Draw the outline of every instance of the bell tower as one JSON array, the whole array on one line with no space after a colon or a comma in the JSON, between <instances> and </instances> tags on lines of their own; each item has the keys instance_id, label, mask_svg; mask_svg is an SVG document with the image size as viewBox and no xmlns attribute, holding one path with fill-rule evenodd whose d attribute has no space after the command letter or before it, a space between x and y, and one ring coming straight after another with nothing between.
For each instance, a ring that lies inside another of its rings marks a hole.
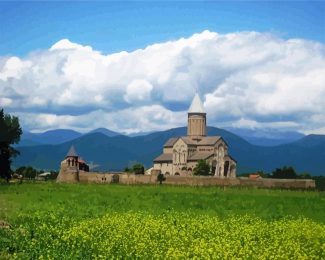
<instances>
[{"instance_id":1,"label":"bell tower","mask_svg":"<svg viewBox=\"0 0 325 260\"><path fill-rule=\"evenodd\" d=\"M196 93L194 97L188 112L188 119L187 136L193 139L200 139L200 137L202 137L206 136L206 113L203 106L202 102L198 94Z\"/></svg>"}]
</instances>

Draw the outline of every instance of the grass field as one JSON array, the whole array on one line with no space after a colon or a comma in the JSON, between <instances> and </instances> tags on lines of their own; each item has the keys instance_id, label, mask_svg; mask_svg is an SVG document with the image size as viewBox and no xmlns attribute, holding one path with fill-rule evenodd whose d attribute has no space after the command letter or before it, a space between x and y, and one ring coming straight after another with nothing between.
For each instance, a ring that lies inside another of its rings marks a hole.
<instances>
[{"instance_id":1,"label":"grass field","mask_svg":"<svg viewBox=\"0 0 325 260\"><path fill-rule=\"evenodd\" d=\"M35 259L41 258L50 259L60 259L123 258L215 258L223 259L229 258L288 259L286 258L325 259L325 196L324 192L275 190L244 188L193 187L155 186L89 185L83 184L73 185L49 183L33 184L29 183L20 185L0 185L0 219L4 224L0 231L0 258Z\"/></svg>"}]
</instances>

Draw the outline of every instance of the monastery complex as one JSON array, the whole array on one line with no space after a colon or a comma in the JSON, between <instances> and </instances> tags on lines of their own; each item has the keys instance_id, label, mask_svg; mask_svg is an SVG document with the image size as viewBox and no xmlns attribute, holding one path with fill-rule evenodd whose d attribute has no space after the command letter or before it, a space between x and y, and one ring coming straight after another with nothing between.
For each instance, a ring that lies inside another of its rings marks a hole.
<instances>
[{"instance_id":1,"label":"monastery complex","mask_svg":"<svg viewBox=\"0 0 325 260\"><path fill-rule=\"evenodd\" d=\"M159 174L162 173L165 177L165 183L172 185L205 186L251 186L265 188L283 188L306 189L315 188L315 180L257 178L255 179L244 177L236 177L236 161L229 155L227 143L219 136L207 136L206 119L206 114L202 102L196 93L188 112L188 118L187 135L185 136L171 138L164 144L162 154L153 160L153 167L144 174L137 174L126 172L89 172L89 167L86 163L77 153L72 145L65 158L61 163L60 171L56 182L79 183L77 182L90 183L110 183L133 184L157 184ZM193 176L193 171L199 160L204 160L209 164L211 171L211 176Z\"/></svg>"},{"instance_id":2,"label":"monastery complex","mask_svg":"<svg viewBox=\"0 0 325 260\"><path fill-rule=\"evenodd\" d=\"M188 117L187 136L171 138L166 142L163 148L163 153L154 159L154 170L159 170L166 175L173 175L188 176L192 175L193 170L197 164L199 160L206 160L211 167L213 176L224 178L236 178L236 161L228 154L228 146L221 136L207 136L207 131L206 127L207 123L206 114L205 110L198 94L196 94L188 111Z\"/></svg>"}]
</instances>

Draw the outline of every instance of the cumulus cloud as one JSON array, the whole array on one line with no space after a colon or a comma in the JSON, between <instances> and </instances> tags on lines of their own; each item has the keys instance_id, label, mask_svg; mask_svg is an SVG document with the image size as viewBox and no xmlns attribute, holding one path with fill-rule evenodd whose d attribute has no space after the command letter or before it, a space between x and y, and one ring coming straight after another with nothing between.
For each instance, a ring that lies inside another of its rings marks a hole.
<instances>
[{"instance_id":1,"label":"cumulus cloud","mask_svg":"<svg viewBox=\"0 0 325 260\"><path fill-rule=\"evenodd\" d=\"M45 113L21 112L15 113L21 120L23 125L35 132L40 132L47 130L59 128L64 129L68 128L83 132L89 131L96 128L105 127L109 129L127 134L141 132L148 132L156 130L164 130L173 127L178 124L185 125L186 121L186 112L173 112L159 105L152 105L150 106L142 106L134 109L132 108L128 108L109 112L102 110L98 110L74 116L70 115L60 115Z\"/></svg>"},{"instance_id":2,"label":"cumulus cloud","mask_svg":"<svg viewBox=\"0 0 325 260\"><path fill-rule=\"evenodd\" d=\"M151 91L153 87L148 81L144 80L134 80L127 86L126 90L126 94L124 96L125 101L129 103L133 103L147 101L151 100L150 97Z\"/></svg>"},{"instance_id":3,"label":"cumulus cloud","mask_svg":"<svg viewBox=\"0 0 325 260\"><path fill-rule=\"evenodd\" d=\"M186 38L151 45L135 51L115 53L106 55L87 46L62 39L48 49L31 53L25 57L0 57L0 106L6 107L15 113L23 115L23 122L27 129L37 130L59 128L72 128L86 131L98 127L106 127L113 130L129 132L159 130L186 125L186 110L179 111L179 107L185 109L198 89L208 113L209 125L220 126L290 129L310 133L323 131L324 127L325 104L325 50L321 43L301 39L283 39L269 33L241 32L226 34L205 31Z\"/></svg>"}]
</instances>

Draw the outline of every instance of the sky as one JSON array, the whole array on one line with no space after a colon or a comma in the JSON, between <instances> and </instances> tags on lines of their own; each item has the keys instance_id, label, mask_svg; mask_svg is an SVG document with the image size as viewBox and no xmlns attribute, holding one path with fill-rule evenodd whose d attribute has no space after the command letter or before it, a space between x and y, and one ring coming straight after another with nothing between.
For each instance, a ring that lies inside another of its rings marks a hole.
<instances>
[{"instance_id":1,"label":"sky","mask_svg":"<svg viewBox=\"0 0 325 260\"><path fill-rule=\"evenodd\" d=\"M148 2L12 2L0 2L0 106L7 112L18 116L24 130L38 132L61 128L66 128L84 132L101 127L124 133L149 132L186 125L188 108L195 93L199 93L208 114L208 124L217 127L260 129L275 129L281 131L297 131L307 134L325 134L325 3L318 1L299 2L291 1L260 1L256 2L236 1L221 2L215 1Z\"/></svg>"}]
</instances>

